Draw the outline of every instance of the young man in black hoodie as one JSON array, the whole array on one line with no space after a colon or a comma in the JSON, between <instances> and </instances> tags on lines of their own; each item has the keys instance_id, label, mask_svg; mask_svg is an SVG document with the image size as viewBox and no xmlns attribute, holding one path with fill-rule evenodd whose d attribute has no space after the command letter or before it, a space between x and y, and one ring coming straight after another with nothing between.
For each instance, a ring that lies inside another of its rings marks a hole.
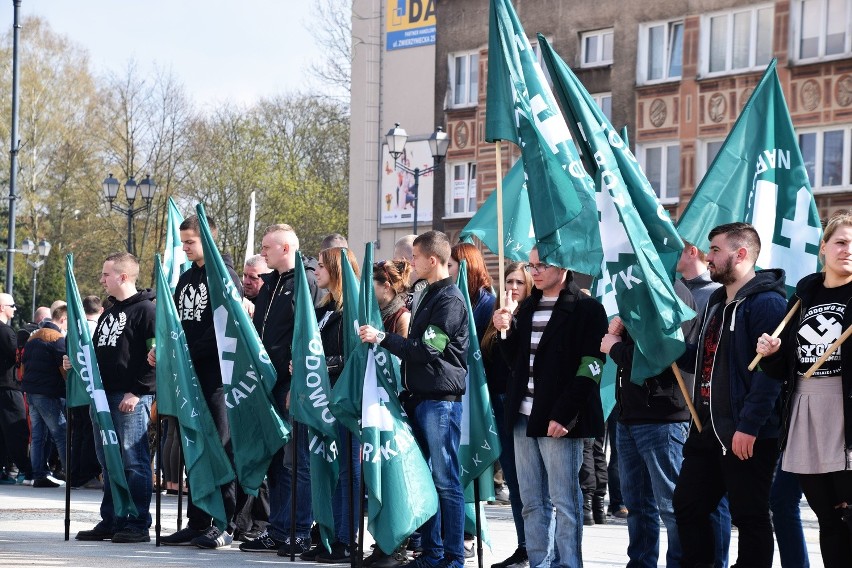
<instances>
[{"instance_id":1,"label":"young man in black hoodie","mask_svg":"<svg viewBox=\"0 0 852 568\"><path fill-rule=\"evenodd\" d=\"M103 468L104 494L100 510L102 519L93 529L79 532L75 539L89 541L111 540L120 543L150 542L149 529L151 524L150 503L153 489L150 452L147 433L152 403L156 389L155 370L147 363L147 354L155 339L155 295L151 289L137 290L136 283L139 273L139 262L131 253L122 252L109 255L103 265L100 281L113 304L104 311L99 319L93 339L96 356L110 412L120 446L126 480L137 511L137 516L117 517L114 507L109 474L106 468L101 432L97 420L93 420L96 453ZM64 365L67 370L71 366L66 357Z\"/></svg>"},{"instance_id":2,"label":"young man in black hoodie","mask_svg":"<svg viewBox=\"0 0 852 568\"><path fill-rule=\"evenodd\" d=\"M179 227L183 250L193 265L180 276L175 289L174 299L188 345L191 359L207 404L226 452L231 455L230 434L213 320L213 312L210 304L204 254L197 215L185 219ZM225 531L220 531L212 522L212 517L194 505L191 497L192 487L188 486L188 526L170 535L161 538L161 544L176 545L192 544L201 548L213 549L230 545L233 539L236 504L236 481L221 486L225 512L229 524ZM222 258L235 287L242 293L242 285L235 271L231 256L223 253ZM214 220L208 217L208 223L214 238L218 235ZM156 364L155 349L149 352L149 363Z\"/></svg>"}]
</instances>

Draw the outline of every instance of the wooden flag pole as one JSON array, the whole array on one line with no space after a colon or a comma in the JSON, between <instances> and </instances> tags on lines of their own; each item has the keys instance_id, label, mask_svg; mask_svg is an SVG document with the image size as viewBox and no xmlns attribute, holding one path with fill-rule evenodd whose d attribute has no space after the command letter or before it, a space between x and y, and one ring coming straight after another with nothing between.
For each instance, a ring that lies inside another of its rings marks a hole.
<instances>
[{"instance_id":1,"label":"wooden flag pole","mask_svg":"<svg viewBox=\"0 0 852 568\"><path fill-rule=\"evenodd\" d=\"M681 373L676 363L672 363L671 368L682 392L691 415L698 431L701 432L703 428L702 424L698 416L692 400L693 396L687 389Z\"/></svg>"},{"instance_id":2,"label":"wooden flag pole","mask_svg":"<svg viewBox=\"0 0 852 568\"><path fill-rule=\"evenodd\" d=\"M793 306L771 335L772 338L777 338L783 330L794 314L797 310L800 304L800 300L797 300ZM764 355L758 353L751 362L748 367L748 371L753 371Z\"/></svg>"},{"instance_id":3,"label":"wooden flag pole","mask_svg":"<svg viewBox=\"0 0 852 568\"><path fill-rule=\"evenodd\" d=\"M803 377L804 379L810 378L841 345L852 333L852 326L849 326L843 333L826 351L808 370Z\"/></svg>"},{"instance_id":4,"label":"wooden flag pole","mask_svg":"<svg viewBox=\"0 0 852 568\"><path fill-rule=\"evenodd\" d=\"M499 284L498 286L499 292L498 300L500 308L505 307L505 263L503 213L503 191L502 158L501 154L502 146L502 141L498 139L495 143L496 164L497 220L498 260L498 278ZM506 339L506 331L501 331L501 338Z\"/></svg>"}]
</instances>

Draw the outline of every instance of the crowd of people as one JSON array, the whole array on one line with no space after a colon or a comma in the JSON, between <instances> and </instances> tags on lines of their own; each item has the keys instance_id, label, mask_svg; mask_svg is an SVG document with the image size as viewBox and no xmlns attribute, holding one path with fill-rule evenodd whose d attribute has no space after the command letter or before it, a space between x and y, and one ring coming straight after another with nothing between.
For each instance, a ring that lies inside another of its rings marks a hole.
<instances>
[{"instance_id":1,"label":"crowd of people","mask_svg":"<svg viewBox=\"0 0 852 568\"><path fill-rule=\"evenodd\" d=\"M803 492L819 521L821 553L826 567L852 567L852 358L838 348L815 373L809 369L852 321L852 214L841 213L828 220L820 248L824 270L803 278L788 301L781 269L755 269L761 245L756 229L742 222L715 227L709 234L709 254L685 242L674 293L698 315L681 326L687 350L674 366L638 385L630 379L636 344L618 315L609 320L602 304L581 287L571 271L543 262L534 247L527 262L513 262L505 268L505 297L498 301L480 249L469 243L452 244L445 234L434 230L398 240L392 258L361 268L342 235L327 236L317 257L302 258L332 386L344 370L342 253L356 273L370 269L384 329L362 324L358 331L361 342L379 345L401 360L402 390L399 394L418 445L431 468L439 503L438 512L408 539L417 556L409 562L403 550L374 550L364 563L377 568L461 568L472 552L465 529L465 501L460 480L459 453L468 351L479 342L502 450L500 461L517 537L516 552L491 568L582 566L583 525L605 522L606 465L602 446L609 435L616 475L610 475L610 513L628 519L627 566L657 567L662 521L668 542L665 564L671 567L727 567L732 524L740 531L736 566L771 567L776 533L782 566L809 566L798 507ZM165 439L152 447L148 435L155 395L154 293L136 288L140 263L128 252L107 256L99 279L108 299L88 297L83 301L136 515L116 514L98 423L83 409L65 409L67 306L58 301L18 336L8 324L17 309L11 296L0 293L0 453L3 482L54 488L65 484L102 489L101 522L75 536L83 541L149 542L153 450L160 452L166 492L178 492L183 483L178 420L164 416ZM361 450L358 439L339 425L341 468L336 492L331 496L335 538L327 550L313 532L307 428L303 428L274 456L257 497L244 494L235 480L220 486L228 524L218 528L210 515L193 504L188 484L188 526L162 537L161 544L216 549L239 541L243 552L267 552L325 563L350 562L358 527L357 505L348 496L359 491ZM241 279L227 254L223 261L278 375L272 398L282 418L290 420L291 347L294 331L294 279L300 241L290 225L278 224L266 229L260 254L246 260ZM191 266L179 279L173 296L201 389L226 452L231 458L230 434L198 218L183 221L179 235ZM616 364L616 408L606 422L600 388L607 356ZM464 265L475 330L469 328L465 298L455 281ZM71 463L64 463L68 415L73 421ZM794 314L780 333L775 330L789 310Z\"/></svg>"}]
</instances>

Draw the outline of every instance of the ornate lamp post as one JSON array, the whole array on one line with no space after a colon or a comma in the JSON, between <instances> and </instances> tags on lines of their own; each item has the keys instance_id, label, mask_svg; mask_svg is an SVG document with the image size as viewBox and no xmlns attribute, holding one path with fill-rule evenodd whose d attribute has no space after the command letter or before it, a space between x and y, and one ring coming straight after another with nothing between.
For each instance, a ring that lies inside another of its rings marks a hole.
<instances>
[{"instance_id":1,"label":"ornate lamp post","mask_svg":"<svg viewBox=\"0 0 852 568\"><path fill-rule=\"evenodd\" d=\"M141 183L137 184L132 176L126 181L124 186L128 207L126 208L119 206L115 202L120 184L110 173L103 183L103 189L104 197L112 210L119 211L127 216L127 251L136 256L133 224L134 218L137 213L148 210L157 188L153 180L147 175ZM140 192L145 204L134 209L133 205L137 197Z\"/></svg>"}]
</instances>

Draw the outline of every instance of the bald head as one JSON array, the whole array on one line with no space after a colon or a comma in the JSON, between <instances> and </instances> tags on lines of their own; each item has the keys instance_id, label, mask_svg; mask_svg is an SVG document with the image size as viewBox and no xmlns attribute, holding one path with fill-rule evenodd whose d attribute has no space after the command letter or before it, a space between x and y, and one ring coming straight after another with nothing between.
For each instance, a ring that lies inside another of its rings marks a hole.
<instances>
[{"instance_id":1,"label":"bald head","mask_svg":"<svg viewBox=\"0 0 852 568\"><path fill-rule=\"evenodd\" d=\"M299 240L295 232L290 225L283 224L277 224L267 228L262 240L261 256L264 258L269 269L284 272L295 267L296 251L299 250Z\"/></svg>"},{"instance_id":2,"label":"bald head","mask_svg":"<svg viewBox=\"0 0 852 568\"><path fill-rule=\"evenodd\" d=\"M43 320L47 318L51 317L51 309L45 306L40 306L42 307L38 307L34 315L34 319L33 323L39 323Z\"/></svg>"},{"instance_id":3,"label":"bald head","mask_svg":"<svg viewBox=\"0 0 852 568\"><path fill-rule=\"evenodd\" d=\"M5 293L0 293L0 321L7 323L14 317L16 308L15 306L13 297L9 294Z\"/></svg>"}]
</instances>

